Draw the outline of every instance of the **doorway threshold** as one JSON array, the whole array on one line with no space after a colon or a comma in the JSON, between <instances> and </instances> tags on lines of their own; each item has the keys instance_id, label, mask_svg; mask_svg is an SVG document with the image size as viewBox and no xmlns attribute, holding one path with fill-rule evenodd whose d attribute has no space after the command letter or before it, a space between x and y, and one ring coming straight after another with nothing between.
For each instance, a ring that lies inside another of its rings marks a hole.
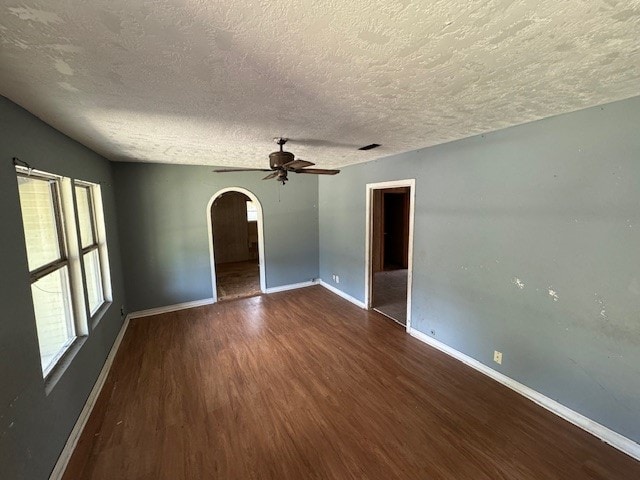
<instances>
[{"instance_id":1,"label":"doorway threshold","mask_svg":"<svg viewBox=\"0 0 640 480\"><path fill-rule=\"evenodd\" d=\"M252 292L250 293L237 295L221 296L218 297L217 303L222 302L228 302L238 300L245 299L262 296L265 293L261 292Z\"/></svg>"}]
</instances>

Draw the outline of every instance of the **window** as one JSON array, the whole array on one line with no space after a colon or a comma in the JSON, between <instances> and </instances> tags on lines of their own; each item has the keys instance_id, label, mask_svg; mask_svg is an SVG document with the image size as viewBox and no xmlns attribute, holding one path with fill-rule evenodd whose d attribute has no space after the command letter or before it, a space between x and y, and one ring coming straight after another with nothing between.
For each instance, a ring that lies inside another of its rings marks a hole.
<instances>
[{"instance_id":1,"label":"window","mask_svg":"<svg viewBox=\"0 0 640 480\"><path fill-rule=\"evenodd\" d=\"M257 211L256 207L252 201L248 200L247 200L246 204L247 208L247 221L257 221Z\"/></svg>"},{"instance_id":2,"label":"window","mask_svg":"<svg viewBox=\"0 0 640 480\"><path fill-rule=\"evenodd\" d=\"M57 178L33 174L29 176L18 174L18 182L32 292L43 374L47 374L60 356L64 353L76 337L75 319L72 305L69 262L61 212L60 182Z\"/></svg>"},{"instance_id":3,"label":"window","mask_svg":"<svg viewBox=\"0 0 640 480\"><path fill-rule=\"evenodd\" d=\"M111 300L111 296L101 197L99 186L78 182L72 187L71 179L16 167L30 279L43 376L47 376L72 345L77 338L88 334L87 319L94 316L101 306ZM72 192L75 187L77 209L74 205Z\"/></svg>"},{"instance_id":4,"label":"window","mask_svg":"<svg viewBox=\"0 0 640 480\"><path fill-rule=\"evenodd\" d=\"M105 301L101 263L100 246L94 206L95 202L93 191L99 186L75 182L76 203L78 216L78 223L80 235L80 247L85 276L85 287L90 315L92 318Z\"/></svg>"}]
</instances>

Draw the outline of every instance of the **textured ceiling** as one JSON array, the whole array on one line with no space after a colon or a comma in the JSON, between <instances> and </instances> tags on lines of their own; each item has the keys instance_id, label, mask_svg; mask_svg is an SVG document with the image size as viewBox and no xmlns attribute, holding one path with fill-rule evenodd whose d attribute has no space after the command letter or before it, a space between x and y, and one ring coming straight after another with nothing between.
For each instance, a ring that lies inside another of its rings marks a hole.
<instances>
[{"instance_id":1,"label":"textured ceiling","mask_svg":"<svg viewBox=\"0 0 640 480\"><path fill-rule=\"evenodd\" d=\"M276 148L271 137L281 135L293 138L288 150L323 167L341 166L444 142L640 94L640 0L431 0L218 1L194 0L110 0L70 1L3 0L0 10L0 92L61 131L111 159L121 160L265 167L268 153ZM355 148L375 142L383 147L365 153Z\"/></svg>"}]
</instances>

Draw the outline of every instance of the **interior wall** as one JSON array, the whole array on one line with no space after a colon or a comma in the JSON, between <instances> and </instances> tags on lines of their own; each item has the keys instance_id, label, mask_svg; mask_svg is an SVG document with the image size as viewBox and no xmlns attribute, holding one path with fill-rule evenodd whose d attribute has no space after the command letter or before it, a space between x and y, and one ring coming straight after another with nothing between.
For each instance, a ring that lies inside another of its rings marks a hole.
<instances>
[{"instance_id":1,"label":"interior wall","mask_svg":"<svg viewBox=\"0 0 640 480\"><path fill-rule=\"evenodd\" d=\"M285 187L273 180L263 181L259 171L221 174L212 173L214 167L199 166L132 163L114 163L119 229L123 239L122 250L125 284L132 311L141 310L203 299L212 298L212 289L207 219L207 204L215 193L226 187L242 187L252 192L261 203L263 212L266 282L268 288L309 281L318 277L318 181L315 175L292 175Z\"/></svg>"},{"instance_id":2,"label":"interior wall","mask_svg":"<svg viewBox=\"0 0 640 480\"><path fill-rule=\"evenodd\" d=\"M338 176L319 179L320 278L358 299L364 301L365 251L365 184L415 177L416 195L412 306L412 327L450 346L640 443L640 190L638 184L640 177L640 97L618 102L343 169ZM494 349L503 352L502 366L492 362ZM332 274L339 274L340 284L333 283Z\"/></svg>"},{"instance_id":3,"label":"interior wall","mask_svg":"<svg viewBox=\"0 0 640 480\"><path fill-rule=\"evenodd\" d=\"M247 201L251 199L239 192L228 192L215 199L211 212L212 218L213 240L216 263L240 262L250 260L249 241L249 223L247 219Z\"/></svg>"},{"instance_id":4,"label":"interior wall","mask_svg":"<svg viewBox=\"0 0 640 480\"><path fill-rule=\"evenodd\" d=\"M8 479L44 479L48 477L81 411L123 322L119 309L125 305L114 197L111 165L107 160L55 130L4 97L0 97L0 223L0 266L0 304L3 310L0 325L0 477ZM41 368L16 175L11 159L15 156L29 163L36 169L101 184L113 291L113 303L102 318L51 391L46 393Z\"/></svg>"}]
</instances>

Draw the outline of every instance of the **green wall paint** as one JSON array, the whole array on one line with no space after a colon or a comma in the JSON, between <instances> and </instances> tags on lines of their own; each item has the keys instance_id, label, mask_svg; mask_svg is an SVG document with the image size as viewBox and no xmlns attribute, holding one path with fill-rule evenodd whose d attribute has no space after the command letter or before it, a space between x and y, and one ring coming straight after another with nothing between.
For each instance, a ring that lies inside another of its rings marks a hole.
<instances>
[{"instance_id":1,"label":"green wall paint","mask_svg":"<svg viewBox=\"0 0 640 480\"><path fill-rule=\"evenodd\" d=\"M407 178L416 178L416 198L412 311L413 327L426 334L434 329L435 338L634 440L640 440L640 170L640 97L346 168L339 176L320 179L320 277L331 284L332 273L341 275L338 287L357 299L364 300L365 184ZM502 366L491 362L494 348L505 354ZM548 290L558 292L555 301ZM517 279L525 285L519 289Z\"/></svg>"},{"instance_id":2,"label":"green wall paint","mask_svg":"<svg viewBox=\"0 0 640 480\"><path fill-rule=\"evenodd\" d=\"M5 98L0 96L0 222L0 266L0 304L3 310L0 325L0 476L4 479L45 479L49 476L97 377L122 323L119 306L125 304L115 212L111 165L108 161L53 129ZM15 156L28 162L36 169L102 184L102 189L113 289L113 303L51 391L46 394L40 366L40 359L30 287L24 237L15 171L11 159Z\"/></svg>"},{"instance_id":3,"label":"green wall paint","mask_svg":"<svg viewBox=\"0 0 640 480\"><path fill-rule=\"evenodd\" d=\"M318 213L317 206L318 182L316 176L292 174L289 183L283 186L274 181L262 181L260 172L217 174L212 172L213 167L131 163L114 163L119 227L123 243L122 248L126 287L131 310L139 310L210 298L212 294L209 243L206 219L208 202L215 193L226 187L242 187L255 194L263 207L266 275L266 287L270 288L307 281L318 277Z\"/></svg>"}]
</instances>

